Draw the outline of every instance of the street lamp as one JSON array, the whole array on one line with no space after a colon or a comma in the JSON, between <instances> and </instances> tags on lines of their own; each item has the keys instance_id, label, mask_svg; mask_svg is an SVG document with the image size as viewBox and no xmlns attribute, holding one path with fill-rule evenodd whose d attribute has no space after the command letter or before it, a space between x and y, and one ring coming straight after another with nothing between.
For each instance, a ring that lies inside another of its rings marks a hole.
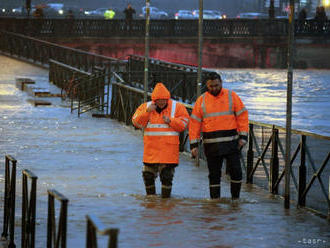
<instances>
[{"instance_id":1,"label":"street lamp","mask_svg":"<svg viewBox=\"0 0 330 248\"><path fill-rule=\"evenodd\" d=\"M203 0L199 0L199 16L198 35L198 66L197 85L197 90L196 95L197 93L197 97L196 99L200 96L201 92L202 71L202 62L203 38Z\"/></svg>"},{"instance_id":2,"label":"street lamp","mask_svg":"<svg viewBox=\"0 0 330 248\"><path fill-rule=\"evenodd\" d=\"M147 100L148 94L148 87L149 61L149 47L150 43L149 38L150 20L150 0L146 0L146 11L145 9L146 14L145 35L145 47L144 72L144 102L148 101Z\"/></svg>"},{"instance_id":3,"label":"street lamp","mask_svg":"<svg viewBox=\"0 0 330 248\"><path fill-rule=\"evenodd\" d=\"M293 72L293 59L294 37L294 0L290 0L290 10L289 23L288 46L288 63L287 86L287 94L286 117L286 138L285 161L285 169L284 167L285 173L284 206L288 210L290 207L290 183L291 161L291 137L292 115L292 94Z\"/></svg>"},{"instance_id":4,"label":"street lamp","mask_svg":"<svg viewBox=\"0 0 330 248\"><path fill-rule=\"evenodd\" d=\"M202 64L203 44L203 0L199 0L199 16L198 35L198 69L197 78L197 82L196 101L201 94L202 74ZM198 142L198 154L196 157L196 165L198 168L200 164L200 160L199 160L201 148L200 142Z\"/></svg>"}]
</instances>

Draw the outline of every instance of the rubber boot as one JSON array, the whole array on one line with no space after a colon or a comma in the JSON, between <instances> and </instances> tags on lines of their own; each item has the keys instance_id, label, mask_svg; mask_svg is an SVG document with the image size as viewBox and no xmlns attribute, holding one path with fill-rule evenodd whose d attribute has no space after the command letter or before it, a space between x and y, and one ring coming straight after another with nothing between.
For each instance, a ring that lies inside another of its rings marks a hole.
<instances>
[{"instance_id":1,"label":"rubber boot","mask_svg":"<svg viewBox=\"0 0 330 248\"><path fill-rule=\"evenodd\" d=\"M162 185L161 192L161 197L164 198L170 198L171 194L172 187L170 186Z\"/></svg>"},{"instance_id":2,"label":"rubber boot","mask_svg":"<svg viewBox=\"0 0 330 248\"><path fill-rule=\"evenodd\" d=\"M231 190L232 200L239 199L240 195L241 183L237 183L231 182Z\"/></svg>"},{"instance_id":3,"label":"rubber boot","mask_svg":"<svg viewBox=\"0 0 330 248\"><path fill-rule=\"evenodd\" d=\"M153 173L147 172L143 172L143 176L146 192L147 195L152 195L156 193L155 182L155 177Z\"/></svg>"},{"instance_id":4,"label":"rubber boot","mask_svg":"<svg viewBox=\"0 0 330 248\"><path fill-rule=\"evenodd\" d=\"M210 190L210 195L211 199L219 199L220 197L220 186L213 186L209 188Z\"/></svg>"},{"instance_id":5,"label":"rubber boot","mask_svg":"<svg viewBox=\"0 0 330 248\"><path fill-rule=\"evenodd\" d=\"M145 186L147 196L148 195L152 195L156 194L156 190L155 185L148 185L150 186Z\"/></svg>"}]
</instances>

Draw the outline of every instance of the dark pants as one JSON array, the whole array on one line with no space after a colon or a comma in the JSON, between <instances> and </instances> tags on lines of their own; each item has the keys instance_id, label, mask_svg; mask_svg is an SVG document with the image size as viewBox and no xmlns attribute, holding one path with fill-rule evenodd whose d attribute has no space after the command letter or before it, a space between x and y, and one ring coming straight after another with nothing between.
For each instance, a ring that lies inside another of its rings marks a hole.
<instances>
[{"instance_id":1,"label":"dark pants","mask_svg":"<svg viewBox=\"0 0 330 248\"><path fill-rule=\"evenodd\" d=\"M228 170L231 180L231 190L232 198L239 198L240 189L242 177L242 171L240 162L239 151L228 154L219 156L212 157L208 157L207 160L209 175L210 197L213 198L219 198L220 196L221 169L222 169L223 160L226 159L227 163Z\"/></svg>"},{"instance_id":2,"label":"dark pants","mask_svg":"<svg viewBox=\"0 0 330 248\"><path fill-rule=\"evenodd\" d=\"M155 182L155 180L159 173L161 184L162 182L162 193L161 193L163 198L167 198L170 197L172 188L172 181L174 176L175 170L175 166L177 165L165 164L158 164L148 165L144 164L142 174L144 181L147 195L151 195L156 193Z\"/></svg>"}]
</instances>

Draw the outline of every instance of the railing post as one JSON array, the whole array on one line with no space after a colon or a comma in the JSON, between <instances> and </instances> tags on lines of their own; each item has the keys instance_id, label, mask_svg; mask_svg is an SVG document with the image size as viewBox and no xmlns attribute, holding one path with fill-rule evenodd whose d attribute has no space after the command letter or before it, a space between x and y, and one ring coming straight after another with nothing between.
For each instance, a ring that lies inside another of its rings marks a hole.
<instances>
[{"instance_id":1,"label":"railing post","mask_svg":"<svg viewBox=\"0 0 330 248\"><path fill-rule=\"evenodd\" d=\"M274 194L278 194L278 187L276 186L275 185L278 179L279 173L279 167L278 148L278 129L274 129L276 128L273 126L272 133L272 153L270 163L270 171L269 184L269 188L270 192Z\"/></svg>"},{"instance_id":2,"label":"railing post","mask_svg":"<svg viewBox=\"0 0 330 248\"><path fill-rule=\"evenodd\" d=\"M301 154L299 170L299 176L298 195L298 206L300 206L304 207L306 202L306 195L303 194L306 188L306 158L305 160L306 154L306 136L304 135L301 136L300 149L300 154Z\"/></svg>"},{"instance_id":3,"label":"railing post","mask_svg":"<svg viewBox=\"0 0 330 248\"><path fill-rule=\"evenodd\" d=\"M21 246L23 248L35 248L35 231L36 209L36 203L37 177L33 173L28 170L23 170L22 181L22 191L23 195L22 200L22 223ZM32 179L30 193L30 198L28 192L28 178Z\"/></svg>"},{"instance_id":4,"label":"railing post","mask_svg":"<svg viewBox=\"0 0 330 248\"><path fill-rule=\"evenodd\" d=\"M9 155L5 155L5 192L4 213L4 217L2 238L7 239L8 233L8 227L9 229L9 236L10 234L8 247L11 248L15 248L16 246L14 242L15 220L15 205L16 183L16 167L17 163L16 159L15 159ZM12 166L11 171L11 175L10 172L10 163Z\"/></svg>"},{"instance_id":5,"label":"railing post","mask_svg":"<svg viewBox=\"0 0 330 248\"><path fill-rule=\"evenodd\" d=\"M329 202L330 200L330 175L329 177L329 182L328 197ZM329 222L330 220L330 206L328 206L328 217L327 218Z\"/></svg>"},{"instance_id":6,"label":"railing post","mask_svg":"<svg viewBox=\"0 0 330 248\"><path fill-rule=\"evenodd\" d=\"M64 196L55 190L53 188L52 190L48 190L48 207L47 230L47 248L66 248L67 221L67 211L68 199ZM55 212L55 202L54 200L55 198L61 202L61 204L59 216L58 226L56 229ZM57 228L57 233L56 231Z\"/></svg>"},{"instance_id":7,"label":"railing post","mask_svg":"<svg viewBox=\"0 0 330 248\"><path fill-rule=\"evenodd\" d=\"M249 147L247 153L247 159L246 176L246 183L252 184L253 182L253 175L251 175L251 173L253 169L254 158L253 143L253 124L250 123L249 126L249 139L248 143Z\"/></svg>"},{"instance_id":8,"label":"railing post","mask_svg":"<svg viewBox=\"0 0 330 248\"><path fill-rule=\"evenodd\" d=\"M117 248L118 237L119 229L115 228L106 228L103 224L96 216L92 215L87 215L86 217L87 221L86 238L86 248L96 248L98 247L97 242L97 234L110 236L109 237L107 247L110 248Z\"/></svg>"}]
</instances>

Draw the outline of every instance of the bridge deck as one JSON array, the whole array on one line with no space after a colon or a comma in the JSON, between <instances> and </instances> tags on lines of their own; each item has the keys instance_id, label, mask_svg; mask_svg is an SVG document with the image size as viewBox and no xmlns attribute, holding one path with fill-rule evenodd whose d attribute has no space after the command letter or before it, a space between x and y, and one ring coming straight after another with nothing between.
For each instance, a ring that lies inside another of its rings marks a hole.
<instances>
[{"instance_id":1,"label":"bridge deck","mask_svg":"<svg viewBox=\"0 0 330 248\"><path fill-rule=\"evenodd\" d=\"M155 197L148 198L144 196L144 188L141 176L142 140L141 133L110 119L96 119L87 114L78 119L75 114L70 114L66 104L57 97L41 98L51 102L50 106L34 106L26 100L33 98L15 86L15 77L20 76L29 77L35 80L37 86L50 89L52 94L59 90L48 83L48 71L0 55L0 130L1 134L0 155L1 161L7 153L18 159L17 186L16 229L16 246L20 244L21 178L21 169L28 169L34 172L38 177L37 222L36 247L46 247L47 207L46 189L54 188L69 198L68 221L68 247L85 247L86 214L96 214L106 226L120 228L119 239L119 247L297 247L303 247L314 242L314 247L330 247L329 222L311 214L305 210L297 209L292 205L290 210L284 210L282 198L275 197L253 185L244 185L241 202L235 207L230 203L228 182L224 181L222 185L222 201L208 201L208 191L207 168L203 165L197 169L189 157L183 154L174 179L173 198L166 200ZM0 194L3 195L4 166L0 166L1 179ZM104 247L105 240L101 240L99 245ZM156 187L159 193L159 181Z\"/></svg>"}]
</instances>

